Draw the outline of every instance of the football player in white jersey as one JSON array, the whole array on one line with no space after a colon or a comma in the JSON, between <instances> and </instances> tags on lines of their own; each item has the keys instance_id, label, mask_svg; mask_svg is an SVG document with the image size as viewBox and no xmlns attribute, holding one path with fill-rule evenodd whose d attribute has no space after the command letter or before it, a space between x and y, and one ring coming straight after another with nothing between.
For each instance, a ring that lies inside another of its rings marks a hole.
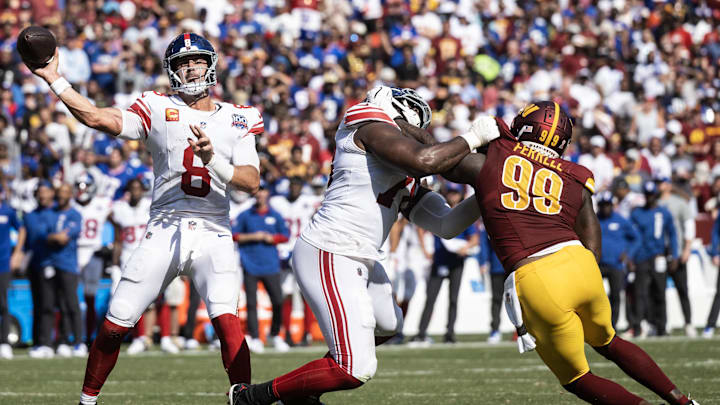
<instances>
[{"instance_id":1,"label":"football player in white jersey","mask_svg":"<svg viewBox=\"0 0 720 405\"><path fill-rule=\"evenodd\" d=\"M308 305L302 297L300 291L289 264L291 253L301 232L307 225L322 201L322 196L311 194L303 194L303 189L306 181L299 177L291 177L290 182L288 196L277 195L270 198L269 205L283 217L290 232L289 240L277 246L284 277L282 287L283 293L285 297L283 305L283 323L286 333L286 340L289 345L294 345L290 333L292 310L295 304L302 305L304 313L304 325L303 336L301 340L301 345L308 345L309 339L310 325L314 319Z\"/></svg>"},{"instance_id":2,"label":"football player in white jersey","mask_svg":"<svg viewBox=\"0 0 720 405\"><path fill-rule=\"evenodd\" d=\"M32 71L47 82L52 90L80 122L87 126L121 138L145 142L153 158L154 183L150 220L140 243L126 264L116 291L111 300L106 318L90 351L80 404L95 405L101 388L116 362L122 340L148 306L177 274L189 274L205 302L215 330L222 343L221 350L224 366L232 384L250 381L249 353L240 322L236 315L241 275L235 262L228 213L227 184L253 194L259 187L259 165L254 136L263 132L263 122L258 109L213 101L209 95L209 88L216 84L216 67L218 56L210 42L195 33L185 33L177 36L168 46L162 63L175 93L170 96L153 92L145 93L126 111L115 108L98 108L78 92L59 74L57 53L49 65Z\"/></svg>"},{"instance_id":3,"label":"football player in white jersey","mask_svg":"<svg viewBox=\"0 0 720 405\"><path fill-rule=\"evenodd\" d=\"M92 342L91 337L96 328L95 297L103 270L103 259L97 254L102 247L102 238L103 230L110 214L112 205L112 199L97 194L97 185L94 177L87 172L76 177L74 185L76 195L72 206L82 215L82 225L78 243L77 257L84 291L84 298L87 305L86 314L86 342ZM77 354L86 355L86 350Z\"/></svg>"},{"instance_id":4,"label":"football player in white jersey","mask_svg":"<svg viewBox=\"0 0 720 405\"><path fill-rule=\"evenodd\" d=\"M318 321L329 349L328 355L262 384L237 384L229 391L231 405L266 405L281 399L285 403L318 403L321 393L358 387L374 376L377 365L374 345L384 342L402 329L402 314L393 297L391 284L379 260L384 256L380 250L400 210L410 220L443 237L451 237L460 233L479 217L479 208L472 198L450 210L442 197L419 185L419 177L448 171L473 150L498 137L499 133L493 117L483 117L473 122L470 131L450 141L427 148L404 133L429 126L431 112L426 102L411 89L394 89L382 86L369 91L367 100L348 109L335 135L336 146L332 172L325 198L296 243L291 260L295 276Z\"/></svg>"}]
</instances>

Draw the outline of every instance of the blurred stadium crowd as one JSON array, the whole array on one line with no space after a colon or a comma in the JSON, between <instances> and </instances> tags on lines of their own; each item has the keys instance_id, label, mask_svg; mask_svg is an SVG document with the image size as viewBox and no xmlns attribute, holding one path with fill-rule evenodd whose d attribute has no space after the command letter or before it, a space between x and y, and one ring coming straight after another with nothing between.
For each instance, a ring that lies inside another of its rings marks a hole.
<instances>
[{"instance_id":1,"label":"blurred stadium crowd","mask_svg":"<svg viewBox=\"0 0 720 405\"><path fill-rule=\"evenodd\" d=\"M650 179L672 184L672 189L706 225L697 229L709 243L711 223L717 213L720 181L720 3L712 0L683 1L593 0L547 2L504 0L241 0L188 1L170 0L0 0L0 158L2 187L11 207L24 214L37 208L34 192L40 181L71 184L86 171L96 177L102 195L123 199L128 181L139 176L147 186L152 182L151 158L142 143L120 141L80 125L46 87L22 64L14 46L19 30L33 23L51 28L59 42L61 72L74 87L100 106L128 107L143 91L169 92L169 83L161 58L170 39L187 30L205 35L219 52L218 83L211 91L216 98L261 109L266 132L258 138L262 175L271 195L287 195L291 178L301 179L309 195L319 192L327 181L334 148L333 135L346 108L362 100L367 90L380 83L416 89L433 107L432 134L444 141L465 130L478 113L488 113L509 120L526 104L538 99L554 99L574 117L576 134L564 157L585 165L594 172L598 191L611 191L619 211L629 217L631 208L644 204L643 185ZM238 207L248 207L245 195L232 195Z\"/></svg>"}]
</instances>

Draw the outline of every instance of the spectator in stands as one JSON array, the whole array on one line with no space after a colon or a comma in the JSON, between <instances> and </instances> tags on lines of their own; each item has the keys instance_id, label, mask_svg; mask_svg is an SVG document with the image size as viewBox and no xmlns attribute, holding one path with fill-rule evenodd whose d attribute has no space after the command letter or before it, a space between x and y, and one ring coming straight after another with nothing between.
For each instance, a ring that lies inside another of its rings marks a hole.
<instances>
[{"instance_id":1,"label":"spectator in stands","mask_svg":"<svg viewBox=\"0 0 720 405\"><path fill-rule=\"evenodd\" d=\"M693 242L695 238L695 215L693 211L690 207L688 199L674 192L674 186L670 179L665 178L660 181L659 187L661 194L658 205L667 209L670 213L673 219L673 223L677 232L678 250L680 253L678 265L674 268L669 268L669 274L673 281L678 294L684 318L685 323L684 330L687 337L697 337L697 332L695 328L692 324L691 307L688 289L687 262L690 256Z\"/></svg>"},{"instance_id":2,"label":"spectator in stands","mask_svg":"<svg viewBox=\"0 0 720 405\"><path fill-rule=\"evenodd\" d=\"M427 282L426 300L418 329L418 333L410 342L428 342L427 330L433 311L435 303L444 279L449 279L449 300L447 325L444 339L444 343L456 343L454 328L457 312L458 297L464 266L465 260L479 244L479 234L474 224L455 238L447 240L435 236L435 247L430 277ZM465 186L446 181L444 195L449 205L453 207L463 199Z\"/></svg>"},{"instance_id":3,"label":"spectator in stands","mask_svg":"<svg viewBox=\"0 0 720 405\"><path fill-rule=\"evenodd\" d=\"M610 287L609 297L611 306L612 325L616 325L619 316L620 304L620 294L624 290L626 275L626 271L634 272L635 268L632 259L636 251L640 246L640 237L632 224L614 209L614 196L608 191L600 193L597 199L598 205L598 217L602 234L602 254L599 264L603 277L608 280Z\"/></svg>"},{"instance_id":4,"label":"spectator in stands","mask_svg":"<svg viewBox=\"0 0 720 405\"><path fill-rule=\"evenodd\" d=\"M612 160L605 155L606 139L601 135L594 135L590 140L591 152L580 155L578 163L586 167L592 171L595 179L597 192L606 190L610 187L613 177L614 166Z\"/></svg>"},{"instance_id":5,"label":"spectator in stands","mask_svg":"<svg viewBox=\"0 0 720 405\"><path fill-rule=\"evenodd\" d=\"M289 350L289 346L279 334L282 323L282 307L283 297L281 284L282 280L278 251L276 245L285 242L289 239L289 231L282 216L268 206L269 192L265 183L261 183L260 190L256 193L254 206L243 212L237 217L233 230L233 237L240 247L240 257L243 270L247 307L247 325L249 334L248 345L252 351L258 353L263 352L263 344L259 337L257 310L257 285L261 280L271 300L273 315L270 333L270 337L276 350L283 351Z\"/></svg>"},{"instance_id":6,"label":"spectator in stands","mask_svg":"<svg viewBox=\"0 0 720 405\"><path fill-rule=\"evenodd\" d=\"M57 304L61 311L62 316L61 333L56 353L62 357L79 356L87 355L87 347L83 341L81 314L77 292L79 280L79 272L77 260L77 241L82 228L82 218L78 211L71 207L73 192L72 186L68 184L61 184L55 191L56 204L52 211L49 234L47 236L47 244L50 256L49 264L46 268L42 284L42 291L43 301L41 317L41 339L46 342L50 341L53 326L55 322L55 309ZM74 339L74 348L70 347L70 333Z\"/></svg>"},{"instance_id":7,"label":"spectator in stands","mask_svg":"<svg viewBox=\"0 0 720 405\"><path fill-rule=\"evenodd\" d=\"M634 257L636 274L634 290L635 296L635 304L633 332L635 336L666 336L666 304L665 295L667 272L669 268L673 272L677 265L678 253L677 232L670 212L663 207L657 206L660 195L658 187L654 181L647 181L644 186L645 197L646 201L645 205L634 209L631 214L631 220L636 227L640 235L642 249L637 250ZM641 320L648 320L650 325L649 330L641 326Z\"/></svg>"},{"instance_id":8,"label":"spectator in stands","mask_svg":"<svg viewBox=\"0 0 720 405\"><path fill-rule=\"evenodd\" d=\"M502 339L502 335L499 329L502 303L503 301L505 275L505 271L499 259L493 250L488 236L484 228L480 233L480 245L479 262L481 266L481 271L484 275L489 273L491 292L492 296L491 301L491 323L490 327L491 331L488 337L488 343L494 344L499 343Z\"/></svg>"},{"instance_id":9,"label":"spectator in stands","mask_svg":"<svg viewBox=\"0 0 720 405\"><path fill-rule=\"evenodd\" d=\"M20 262L22 259L22 249L25 241L26 233L23 225L15 210L9 206L9 204L4 200L0 202L0 359L12 359L13 355L11 347L8 341L10 322L8 303L8 289L12 274L12 271L20 267ZM17 230L17 239L14 248L11 239L11 229Z\"/></svg>"}]
</instances>

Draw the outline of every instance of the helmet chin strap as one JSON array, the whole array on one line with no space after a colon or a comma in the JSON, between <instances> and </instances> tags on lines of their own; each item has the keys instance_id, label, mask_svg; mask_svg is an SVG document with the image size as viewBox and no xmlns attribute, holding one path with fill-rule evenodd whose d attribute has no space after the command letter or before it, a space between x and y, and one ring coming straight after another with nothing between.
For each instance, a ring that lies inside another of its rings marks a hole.
<instances>
[{"instance_id":1,"label":"helmet chin strap","mask_svg":"<svg viewBox=\"0 0 720 405\"><path fill-rule=\"evenodd\" d=\"M546 156L553 158L559 158L560 156L556 151L541 144L535 142L525 141L521 141L522 144Z\"/></svg>"}]
</instances>

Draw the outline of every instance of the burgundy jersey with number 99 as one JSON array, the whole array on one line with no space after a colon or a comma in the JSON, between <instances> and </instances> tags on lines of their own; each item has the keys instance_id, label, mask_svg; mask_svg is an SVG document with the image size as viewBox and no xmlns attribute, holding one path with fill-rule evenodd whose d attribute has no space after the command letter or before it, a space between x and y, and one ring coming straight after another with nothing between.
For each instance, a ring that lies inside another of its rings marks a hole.
<instances>
[{"instance_id":1,"label":"burgundy jersey with number 99","mask_svg":"<svg viewBox=\"0 0 720 405\"><path fill-rule=\"evenodd\" d=\"M551 158L532 150L515 139L504 122L496 118L502 136L489 144L486 161L475 183L476 197L480 206L484 223L495 251L507 272L520 260L556 244L579 239L574 229L576 217L583 204L582 192L584 187L594 193L594 177L587 168L559 158Z\"/></svg>"}]
</instances>

